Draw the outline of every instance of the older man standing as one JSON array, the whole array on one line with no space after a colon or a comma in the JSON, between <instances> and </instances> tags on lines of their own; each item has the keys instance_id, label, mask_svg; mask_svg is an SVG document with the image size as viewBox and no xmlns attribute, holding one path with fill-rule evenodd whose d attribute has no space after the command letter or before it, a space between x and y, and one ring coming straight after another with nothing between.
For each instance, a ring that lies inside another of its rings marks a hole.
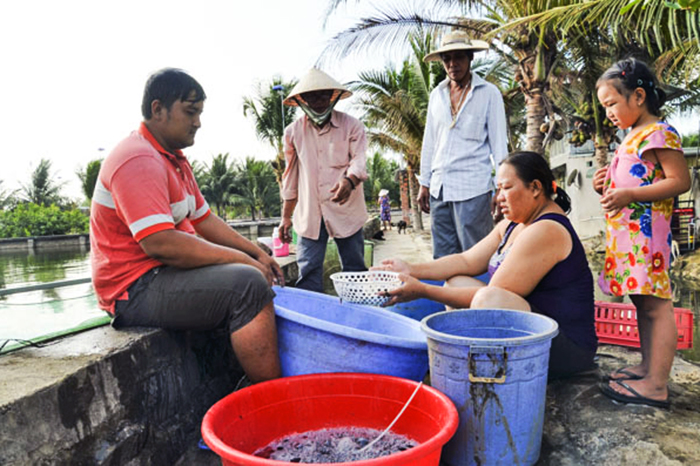
<instances>
[{"instance_id":1,"label":"older man standing","mask_svg":"<svg viewBox=\"0 0 700 466\"><path fill-rule=\"evenodd\" d=\"M471 71L470 67L474 52L489 49L486 42L470 39L462 30L445 34L440 48L424 58L425 62L441 60L448 77L431 92L421 156L419 205L424 212L430 213L433 244L434 259L467 250L487 235L493 227L495 168L507 156L507 131L504 105L499 89Z\"/></svg>"},{"instance_id":2,"label":"older man standing","mask_svg":"<svg viewBox=\"0 0 700 466\"><path fill-rule=\"evenodd\" d=\"M323 292L323 266L328 238L332 237L336 242L344 271L365 271L363 228L367 215L362 183L366 178L366 138L363 124L358 119L333 109L338 101L351 95L350 91L325 73L314 68L303 77L284 101L284 105L299 106L305 114L285 129L285 156L287 165L283 178L282 194L283 200L282 218L279 229L280 237L285 242L291 241L292 223L299 236L297 247L297 259L299 270L298 288Z\"/></svg>"}]
</instances>

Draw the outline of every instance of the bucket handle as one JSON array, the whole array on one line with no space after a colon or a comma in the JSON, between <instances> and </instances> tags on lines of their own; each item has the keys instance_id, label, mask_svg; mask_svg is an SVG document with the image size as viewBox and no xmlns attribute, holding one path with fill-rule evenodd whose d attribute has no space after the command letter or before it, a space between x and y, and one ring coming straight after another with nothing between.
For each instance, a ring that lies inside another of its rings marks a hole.
<instances>
[{"instance_id":1,"label":"bucket handle","mask_svg":"<svg viewBox=\"0 0 700 466\"><path fill-rule=\"evenodd\" d=\"M488 383L503 384L506 380L506 371L507 355L504 347L471 347L468 356L468 374L470 383ZM503 362L502 373L501 377L483 377L477 376L472 373L477 368L471 357L475 354L493 354L500 355Z\"/></svg>"}]
</instances>

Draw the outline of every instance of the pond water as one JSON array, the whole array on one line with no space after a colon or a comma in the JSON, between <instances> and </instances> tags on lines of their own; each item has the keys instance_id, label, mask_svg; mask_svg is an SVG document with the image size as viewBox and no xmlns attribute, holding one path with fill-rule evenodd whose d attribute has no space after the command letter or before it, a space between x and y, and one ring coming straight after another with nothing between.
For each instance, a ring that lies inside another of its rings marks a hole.
<instances>
[{"instance_id":1,"label":"pond water","mask_svg":"<svg viewBox=\"0 0 700 466\"><path fill-rule=\"evenodd\" d=\"M51 333L80 326L82 323L105 317L106 313L98 309L92 286L86 283L65 287L0 296L0 346L6 341L16 339L27 340ZM37 252L31 255L24 252L0 253L0 289L79 278L88 278L90 274L89 253L84 249L77 248L69 250ZM694 316L694 348L689 350L680 350L679 354L685 359L700 363L700 291L684 284L674 282L674 306L692 309ZM610 297L602 294L596 287L596 300L613 301ZM601 266L593 259L591 266L595 269Z\"/></svg>"},{"instance_id":2,"label":"pond water","mask_svg":"<svg viewBox=\"0 0 700 466\"><path fill-rule=\"evenodd\" d=\"M97 301L90 283L11 294L0 297L0 345L5 344L5 350L21 346L21 342L77 327L94 320L103 318L107 315L97 307ZM90 272L88 253L83 249L76 248L69 250L38 252L30 255L25 252L0 253L0 289L8 289L57 281L84 278L89 278Z\"/></svg>"}]
</instances>

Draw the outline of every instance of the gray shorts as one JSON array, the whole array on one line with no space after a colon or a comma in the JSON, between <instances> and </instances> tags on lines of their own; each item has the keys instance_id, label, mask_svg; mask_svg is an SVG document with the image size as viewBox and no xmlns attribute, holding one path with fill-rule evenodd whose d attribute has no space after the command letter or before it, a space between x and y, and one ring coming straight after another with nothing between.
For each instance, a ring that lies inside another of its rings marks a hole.
<instances>
[{"instance_id":1,"label":"gray shorts","mask_svg":"<svg viewBox=\"0 0 700 466\"><path fill-rule=\"evenodd\" d=\"M116 329L125 327L138 326L157 327L172 330L210 330L224 327L230 334L246 325L276 296L260 271L252 266L237 264L223 264L191 269L181 269L165 266L157 267L144 274L128 288L128 300L117 300L112 325Z\"/></svg>"}]
</instances>

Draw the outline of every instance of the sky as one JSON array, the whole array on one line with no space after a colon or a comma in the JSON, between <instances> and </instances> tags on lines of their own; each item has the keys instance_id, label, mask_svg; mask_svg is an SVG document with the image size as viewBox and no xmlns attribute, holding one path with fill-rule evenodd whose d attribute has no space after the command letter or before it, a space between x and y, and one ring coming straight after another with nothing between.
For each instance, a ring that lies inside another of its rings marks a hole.
<instances>
[{"instance_id":1,"label":"sky","mask_svg":"<svg viewBox=\"0 0 700 466\"><path fill-rule=\"evenodd\" d=\"M185 150L188 159L209 163L217 153L229 153L238 160L251 155L257 159L272 160L275 150L256 138L252 120L243 116L242 103L244 96L256 95L257 85L266 86L275 75L287 80L301 77L316 61L327 42L337 32L354 24L365 11L351 8L337 10L324 28L324 13L329 0L186 1L180 0L122 0L115 2L75 0L0 1L0 87L3 93L4 111L0 112L2 159L0 190L13 190L29 182L32 172L42 158L51 159L53 172L59 182L65 182L63 194L75 199L83 198L76 171L82 169L92 160L103 157L122 139L138 126L141 120L140 109L143 86L151 73L164 67L177 67L187 71L201 83L207 94L201 128L197 133L195 145ZM323 68L342 83L355 79L358 69L382 68L390 58L377 52L357 59L327 60ZM678 121L680 131L697 131L697 122ZM346 101L338 109L349 109Z\"/></svg>"},{"instance_id":2,"label":"sky","mask_svg":"<svg viewBox=\"0 0 700 466\"><path fill-rule=\"evenodd\" d=\"M71 0L0 1L0 79L5 111L1 112L2 149L1 190L14 189L28 183L32 172L42 158L51 159L53 172L65 185L63 193L73 198L83 198L76 172L92 160L103 157L122 139L138 126L141 120L140 107L144 84L151 73L164 67L183 68L201 83L207 95L200 129L193 146L184 151L190 159L209 163L213 155L229 152L235 158L273 159L274 149L256 138L252 120L243 116L242 103L244 96L255 95L259 83L266 85L276 74L287 80L300 77L312 66L333 34L353 23L357 16L339 15L333 17L324 30L324 13L329 0L186 1L176 0L122 0L115 2ZM347 63L338 63L324 68L336 79L344 83L355 77Z\"/></svg>"}]
</instances>

